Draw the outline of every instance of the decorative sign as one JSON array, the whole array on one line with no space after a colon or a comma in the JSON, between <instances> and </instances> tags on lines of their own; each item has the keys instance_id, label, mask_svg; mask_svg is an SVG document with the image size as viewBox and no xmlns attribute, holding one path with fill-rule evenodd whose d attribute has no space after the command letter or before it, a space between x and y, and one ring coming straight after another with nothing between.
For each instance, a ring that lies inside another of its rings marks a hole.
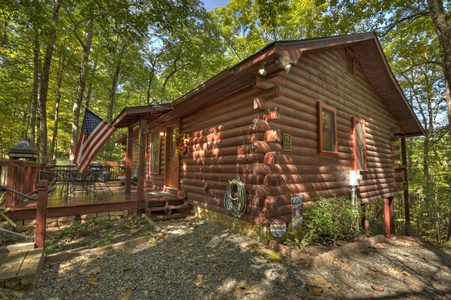
<instances>
[{"instance_id":1,"label":"decorative sign","mask_svg":"<svg viewBox=\"0 0 451 300\"><path fill-rule=\"evenodd\" d=\"M289 134L285 134L284 132L283 137L283 150L286 151L291 151L291 135Z\"/></svg>"},{"instance_id":2,"label":"decorative sign","mask_svg":"<svg viewBox=\"0 0 451 300\"><path fill-rule=\"evenodd\" d=\"M294 227L298 226L303 223L302 203L304 196L300 196L296 197L292 197L291 199L293 211L292 209L292 227Z\"/></svg>"},{"instance_id":3,"label":"decorative sign","mask_svg":"<svg viewBox=\"0 0 451 300\"><path fill-rule=\"evenodd\" d=\"M287 228L286 224L283 220L279 219L274 219L270 224L270 232L275 238L283 236L286 232Z\"/></svg>"}]
</instances>

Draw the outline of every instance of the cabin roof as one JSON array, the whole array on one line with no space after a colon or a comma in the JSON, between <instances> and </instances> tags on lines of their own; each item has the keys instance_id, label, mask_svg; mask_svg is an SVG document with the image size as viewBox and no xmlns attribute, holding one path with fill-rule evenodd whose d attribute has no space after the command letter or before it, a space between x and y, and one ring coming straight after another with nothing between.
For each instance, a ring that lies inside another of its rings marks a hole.
<instances>
[{"instance_id":1,"label":"cabin roof","mask_svg":"<svg viewBox=\"0 0 451 300\"><path fill-rule=\"evenodd\" d=\"M172 109L172 104L159 104L157 105L140 106L132 107L127 107L122 110L112 123L113 127L120 128L127 127L136 123L142 119L146 119L148 123L149 123L157 119Z\"/></svg>"},{"instance_id":2,"label":"cabin roof","mask_svg":"<svg viewBox=\"0 0 451 300\"><path fill-rule=\"evenodd\" d=\"M398 121L399 125L399 132L409 136L423 135L424 131L418 119L413 111L391 70L376 35L372 33L364 33L351 35L289 41L275 41L256 53L232 67L226 69L176 100L172 104L173 109L166 108L165 110L153 111L149 107L146 117L150 121L162 124L187 113L193 112L208 104L218 101L245 88L253 85L254 77L248 75L257 73L260 67L264 62L268 78L277 74L282 70L278 62L280 57L288 56L293 64L297 64L302 56L333 49L350 48L354 53L357 61L369 82ZM125 127L127 122L139 120L140 116L130 114L138 114L142 111L146 111L145 107L140 108L126 108L116 119L116 127L120 126Z\"/></svg>"}]
</instances>

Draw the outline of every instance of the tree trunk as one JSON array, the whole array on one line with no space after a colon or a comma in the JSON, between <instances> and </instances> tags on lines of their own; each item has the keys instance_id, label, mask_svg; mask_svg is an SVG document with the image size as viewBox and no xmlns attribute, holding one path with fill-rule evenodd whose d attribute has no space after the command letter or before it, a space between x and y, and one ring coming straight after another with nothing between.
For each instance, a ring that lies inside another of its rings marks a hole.
<instances>
[{"instance_id":1,"label":"tree trunk","mask_svg":"<svg viewBox=\"0 0 451 300\"><path fill-rule=\"evenodd\" d=\"M52 138L50 152L50 157L56 162L57 143L57 139L59 114L59 110L61 99L61 90L65 67L66 67L65 59L63 56L62 60L58 75L57 82L57 86L55 104L54 121L54 125Z\"/></svg>"},{"instance_id":2,"label":"tree trunk","mask_svg":"<svg viewBox=\"0 0 451 300\"><path fill-rule=\"evenodd\" d=\"M30 123L30 142L32 147L35 148L36 136L36 127L37 111L37 107L39 100L39 95L40 67L41 69L39 54L40 56L40 47L38 26L34 26L33 29L34 42L33 51L33 70L34 74L33 79L33 84L32 97ZM38 2L36 0L35 4Z\"/></svg>"},{"instance_id":3,"label":"tree trunk","mask_svg":"<svg viewBox=\"0 0 451 300\"><path fill-rule=\"evenodd\" d=\"M79 80L78 84L77 97L73 107L72 133L72 137L70 149L70 160L72 161L74 157L76 149L76 144L78 140L79 130L80 108L83 99L86 82L87 68L88 68L89 58L93 36L93 32L94 16L91 16L88 22L86 30L87 35L86 38L86 43L83 43L81 39L78 39L82 45L83 50L83 54L79 74Z\"/></svg>"},{"instance_id":4,"label":"tree trunk","mask_svg":"<svg viewBox=\"0 0 451 300\"><path fill-rule=\"evenodd\" d=\"M451 125L451 96L450 90L451 80L451 32L444 9L442 0L428 0L428 5L430 12L431 17L435 27L437 36L443 49L443 65L445 81L446 90L445 97L444 97L447 103L448 111L448 120ZM450 209L448 229L448 241L451 242L451 204ZM449 128L449 136L451 141L451 126Z\"/></svg>"},{"instance_id":5,"label":"tree trunk","mask_svg":"<svg viewBox=\"0 0 451 300\"><path fill-rule=\"evenodd\" d=\"M119 50L117 54L116 58L114 62L114 70L112 82L111 87L109 94L109 100L107 116L107 122L111 124L113 117L113 113L115 105L116 97L117 87L119 80L120 73L122 69L123 64L122 63L122 59L127 48L127 42L118 38L119 39L121 44L118 48Z\"/></svg>"},{"instance_id":6,"label":"tree trunk","mask_svg":"<svg viewBox=\"0 0 451 300\"><path fill-rule=\"evenodd\" d=\"M39 162L47 162L47 120L46 109L50 70L52 58L56 37L58 18L58 14L61 4L61 0L54 0L54 8L52 20L53 20L53 25L51 29L45 57L44 61L42 74L41 79L41 87L39 95L39 107L40 127L39 150Z\"/></svg>"},{"instance_id":7,"label":"tree trunk","mask_svg":"<svg viewBox=\"0 0 451 300\"><path fill-rule=\"evenodd\" d=\"M91 99L93 84L93 80L90 80L88 87L88 89L86 95L86 107L91 107ZM92 71L92 78L95 78L95 74L97 63L98 62L94 61L94 65Z\"/></svg>"}]
</instances>

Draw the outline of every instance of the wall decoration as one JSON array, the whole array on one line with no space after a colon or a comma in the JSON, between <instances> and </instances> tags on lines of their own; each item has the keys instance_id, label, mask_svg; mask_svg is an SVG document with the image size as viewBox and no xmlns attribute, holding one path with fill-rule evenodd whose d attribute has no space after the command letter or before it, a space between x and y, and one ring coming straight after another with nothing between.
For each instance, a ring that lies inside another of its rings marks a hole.
<instances>
[{"instance_id":1,"label":"wall decoration","mask_svg":"<svg viewBox=\"0 0 451 300\"><path fill-rule=\"evenodd\" d=\"M291 135L289 134L285 134L284 132L283 137L283 150L286 151L291 151Z\"/></svg>"},{"instance_id":2,"label":"wall decoration","mask_svg":"<svg viewBox=\"0 0 451 300\"><path fill-rule=\"evenodd\" d=\"M293 211L292 209L292 227L294 227L298 226L303 223L303 219L302 202L304 196L299 196L295 197L292 197L291 199Z\"/></svg>"},{"instance_id":3,"label":"wall decoration","mask_svg":"<svg viewBox=\"0 0 451 300\"><path fill-rule=\"evenodd\" d=\"M286 224L283 220L279 219L275 219L271 221L270 226L270 232L272 235L275 238L283 236L286 232L287 228Z\"/></svg>"},{"instance_id":4,"label":"wall decoration","mask_svg":"<svg viewBox=\"0 0 451 300\"><path fill-rule=\"evenodd\" d=\"M180 132L176 129L174 132L174 138L176 147L176 151L178 155L182 155L188 152L188 138L187 134L179 133Z\"/></svg>"}]
</instances>

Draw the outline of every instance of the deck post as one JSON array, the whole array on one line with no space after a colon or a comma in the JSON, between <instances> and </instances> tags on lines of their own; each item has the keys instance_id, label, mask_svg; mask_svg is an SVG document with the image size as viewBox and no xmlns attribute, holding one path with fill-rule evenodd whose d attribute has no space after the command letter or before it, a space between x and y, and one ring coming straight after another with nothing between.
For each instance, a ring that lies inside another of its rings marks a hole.
<instances>
[{"instance_id":1,"label":"deck post","mask_svg":"<svg viewBox=\"0 0 451 300\"><path fill-rule=\"evenodd\" d=\"M38 199L36 213L36 217L35 240L35 248L45 248L45 239L46 217L47 208L48 194L48 180L42 180L39 182L38 193Z\"/></svg>"},{"instance_id":2,"label":"deck post","mask_svg":"<svg viewBox=\"0 0 451 300\"><path fill-rule=\"evenodd\" d=\"M410 206L409 195L408 186L403 192L404 199L405 219L406 232L406 236L411 236L410 212ZM401 139L402 164L406 166L407 166L406 140L406 136L402 136ZM407 187L408 185L408 176L407 167L405 170L405 182L407 182Z\"/></svg>"},{"instance_id":3,"label":"deck post","mask_svg":"<svg viewBox=\"0 0 451 300\"><path fill-rule=\"evenodd\" d=\"M388 237L389 239L391 230L390 227L390 205L389 200L388 198L384 198L384 234L387 239Z\"/></svg>"},{"instance_id":4,"label":"deck post","mask_svg":"<svg viewBox=\"0 0 451 300\"><path fill-rule=\"evenodd\" d=\"M144 207L145 199L144 194L145 172L145 159L146 139L147 119L141 119L139 129L139 144L140 144L138 160L138 169L137 192L137 212L140 216L140 214L144 213Z\"/></svg>"},{"instance_id":5,"label":"deck post","mask_svg":"<svg viewBox=\"0 0 451 300\"><path fill-rule=\"evenodd\" d=\"M390 197L389 198L389 202L390 220L390 234L391 236L395 236L395 217L394 202L395 204L394 197L392 196Z\"/></svg>"},{"instance_id":6,"label":"deck post","mask_svg":"<svg viewBox=\"0 0 451 300\"><path fill-rule=\"evenodd\" d=\"M16 169L15 166L15 162L12 160L10 160L7 165L7 177L6 186L11 189L15 190L14 182L15 184L15 173ZM13 208L15 207L14 202L15 195L11 192L7 192L5 198L5 207L9 208Z\"/></svg>"},{"instance_id":7,"label":"deck post","mask_svg":"<svg viewBox=\"0 0 451 300\"><path fill-rule=\"evenodd\" d=\"M131 193L132 172L133 150L133 124L130 124L128 128L128 137L126 145L127 145L126 151L125 172L125 194L130 195Z\"/></svg>"}]
</instances>

